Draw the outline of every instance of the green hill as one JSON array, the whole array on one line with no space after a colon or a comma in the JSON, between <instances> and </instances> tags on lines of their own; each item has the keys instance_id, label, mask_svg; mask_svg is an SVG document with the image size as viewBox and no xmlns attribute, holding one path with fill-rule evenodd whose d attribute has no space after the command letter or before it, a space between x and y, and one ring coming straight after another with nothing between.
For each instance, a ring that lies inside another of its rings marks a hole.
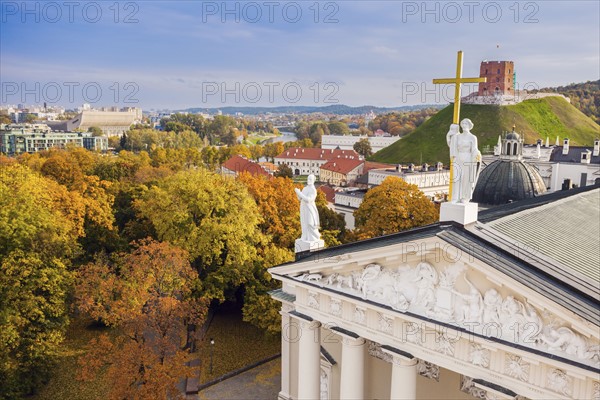
<instances>
[{"instance_id":1,"label":"green hill","mask_svg":"<svg viewBox=\"0 0 600 400\"><path fill-rule=\"evenodd\" d=\"M497 142L499 134L512 129L512 125L516 125L516 131L523 135L526 143L534 143L539 139L550 138L550 143L554 144L557 135L561 138L570 137L572 145L593 145L593 140L600 135L600 126L561 97L547 97L545 98L525 101L516 105L506 106L478 105L461 104L461 119L468 118L474 122L473 133L478 137L480 150L485 146L492 148ZM447 163L449 158L445 137L452 120L453 104L450 104L403 138L392 145L374 154L370 159L374 161L390 163L417 163L424 162L433 163L439 161Z\"/></svg>"}]
</instances>

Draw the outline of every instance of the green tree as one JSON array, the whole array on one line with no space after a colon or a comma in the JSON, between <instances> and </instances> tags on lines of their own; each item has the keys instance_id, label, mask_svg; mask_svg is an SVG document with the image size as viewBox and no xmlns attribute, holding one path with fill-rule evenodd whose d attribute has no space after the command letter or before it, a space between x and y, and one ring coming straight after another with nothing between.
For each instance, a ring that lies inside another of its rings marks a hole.
<instances>
[{"instance_id":1,"label":"green tree","mask_svg":"<svg viewBox=\"0 0 600 400\"><path fill-rule=\"evenodd\" d=\"M275 177L287 178L292 179L293 177L293 172L291 168L285 164L280 164L277 170L274 174Z\"/></svg>"},{"instance_id":2,"label":"green tree","mask_svg":"<svg viewBox=\"0 0 600 400\"><path fill-rule=\"evenodd\" d=\"M88 132L90 132L94 135L92 136L102 136L103 134L103 133L102 129L96 126L93 126L88 129Z\"/></svg>"},{"instance_id":3,"label":"green tree","mask_svg":"<svg viewBox=\"0 0 600 400\"><path fill-rule=\"evenodd\" d=\"M330 134L335 135L345 135L349 134L349 129L348 125L342 122L338 121L333 121L328 124L328 126Z\"/></svg>"},{"instance_id":4,"label":"green tree","mask_svg":"<svg viewBox=\"0 0 600 400\"><path fill-rule=\"evenodd\" d=\"M250 278L253 264L257 256L256 244L262 239L258 226L260 218L256 204L242 184L229 177L223 177L203 169L180 172L164 179L148 189L134 204L141 218L147 219L155 231L159 240L167 241L188 251L191 259L201 278L201 294L212 299L225 300L227 292L238 287Z\"/></svg>"},{"instance_id":5,"label":"green tree","mask_svg":"<svg viewBox=\"0 0 600 400\"><path fill-rule=\"evenodd\" d=\"M396 177L388 177L378 186L367 192L361 205L354 213L358 238L363 239L389 234L433 223L438 220L438 213L434 204L414 185L406 183L403 179Z\"/></svg>"},{"instance_id":6,"label":"green tree","mask_svg":"<svg viewBox=\"0 0 600 400\"><path fill-rule=\"evenodd\" d=\"M0 178L0 398L18 398L33 391L48 378L48 370L61 344L68 321L66 299L72 278L68 268L71 260L78 252L77 238L83 234L83 223L84 207L80 198L52 180L40 176L25 166L14 164L3 166Z\"/></svg>"},{"instance_id":7,"label":"green tree","mask_svg":"<svg viewBox=\"0 0 600 400\"><path fill-rule=\"evenodd\" d=\"M354 150L359 154L366 158L367 157L371 155L372 155L372 149L369 140L366 138L362 138L364 139L361 139L353 145Z\"/></svg>"}]
</instances>

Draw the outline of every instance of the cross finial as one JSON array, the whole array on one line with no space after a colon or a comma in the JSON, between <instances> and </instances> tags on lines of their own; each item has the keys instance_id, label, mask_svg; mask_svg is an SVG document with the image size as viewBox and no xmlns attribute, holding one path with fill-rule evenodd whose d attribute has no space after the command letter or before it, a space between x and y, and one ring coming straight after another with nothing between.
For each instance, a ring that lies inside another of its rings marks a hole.
<instances>
[{"instance_id":1,"label":"cross finial","mask_svg":"<svg viewBox=\"0 0 600 400\"><path fill-rule=\"evenodd\" d=\"M457 56L456 77L454 78L433 79L433 84L455 84L454 108L453 121L454 125L459 123L460 113L461 87L461 83L472 83L487 82L486 78L462 78L463 56L463 52L459 50Z\"/></svg>"}]
</instances>

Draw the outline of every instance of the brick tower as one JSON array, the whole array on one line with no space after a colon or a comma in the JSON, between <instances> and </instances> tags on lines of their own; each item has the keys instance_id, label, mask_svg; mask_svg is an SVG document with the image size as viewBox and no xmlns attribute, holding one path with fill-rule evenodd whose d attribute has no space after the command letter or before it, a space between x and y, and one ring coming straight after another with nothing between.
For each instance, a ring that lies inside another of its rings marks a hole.
<instances>
[{"instance_id":1,"label":"brick tower","mask_svg":"<svg viewBox=\"0 0 600 400\"><path fill-rule=\"evenodd\" d=\"M508 95L514 95L514 62L510 61L482 61L480 68L480 77L488 78L486 83L479 83L478 96Z\"/></svg>"}]
</instances>

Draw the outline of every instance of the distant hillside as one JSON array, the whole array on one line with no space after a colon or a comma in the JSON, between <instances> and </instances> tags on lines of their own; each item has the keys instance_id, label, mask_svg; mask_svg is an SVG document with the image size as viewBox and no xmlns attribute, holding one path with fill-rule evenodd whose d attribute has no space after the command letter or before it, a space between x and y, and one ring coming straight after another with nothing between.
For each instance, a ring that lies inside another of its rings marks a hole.
<instances>
[{"instance_id":1,"label":"distant hillside","mask_svg":"<svg viewBox=\"0 0 600 400\"><path fill-rule=\"evenodd\" d=\"M516 130L523 135L526 143L534 143L539 139L545 140L548 135L553 145L558 135L560 138L569 137L573 145L592 145L594 139L600 135L600 126L562 98L556 97L549 97L540 99L525 101L519 104L510 106L472 105L461 105L461 119L470 118L474 124L473 133L478 136L480 150L485 146L494 146L502 132L512 130L512 126L516 124ZM429 119L412 132L390 146L378 152L370 158L374 161L393 163L417 163L424 162L433 163L439 161L447 163L449 159L445 136L452 121L453 105L451 104Z\"/></svg>"},{"instance_id":2,"label":"distant hillside","mask_svg":"<svg viewBox=\"0 0 600 400\"><path fill-rule=\"evenodd\" d=\"M572 104L586 115L590 117L600 124L600 80L595 81L591 81L563 86L551 88L544 88L539 90L538 92L553 92L562 94L570 98Z\"/></svg>"},{"instance_id":3,"label":"distant hillside","mask_svg":"<svg viewBox=\"0 0 600 400\"><path fill-rule=\"evenodd\" d=\"M392 107L377 107L368 105L356 107L335 104L327 106L292 106L270 107L233 107L211 108L190 108L183 110L176 110L192 113L204 112L205 113L214 114L220 110L223 114L230 115L234 115L239 112L245 115L253 115L269 113L293 113L304 114L317 113L341 115L356 115L365 114L370 112L381 113L397 111L410 111L428 108L441 108L441 105L420 105Z\"/></svg>"}]
</instances>

